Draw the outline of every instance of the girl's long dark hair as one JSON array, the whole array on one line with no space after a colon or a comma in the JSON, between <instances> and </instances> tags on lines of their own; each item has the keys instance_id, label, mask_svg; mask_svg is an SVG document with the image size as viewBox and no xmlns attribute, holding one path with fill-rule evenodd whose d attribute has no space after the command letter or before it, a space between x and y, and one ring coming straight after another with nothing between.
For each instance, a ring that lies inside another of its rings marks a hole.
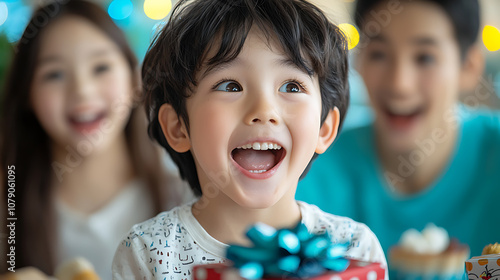
<instances>
[{"instance_id":1,"label":"girl's long dark hair","mask_svg":"<svg viewBox=\"0 0 500 280\"><path fill-rule=\"evenodd\" d=\"M0 124L0 157L3 175L2 186L7 182L7 166L15 166L15 215L17 219L15 232L16 268L33 265L49 275L53 274L55 263L56 230L57 224L55 217L52 185L53 171L51 165L52 160L51 141L37 119L29 104L29 97L42 35L44 28L63 16L79 16L91 22L112 40L121 50L137 80L134 87L135 100L139 100L140 89L137 61L122 32L114 23L105 11L95 4L81 0L58 0L35 11L22 37L17 45L3 96ZM144 111L133 108L130 119L125 129L129 149L136 173L150 188L155 207L157 212L178 202L175 192L170 193L168 204L163 198L168 196L160 193L160 186L165 183L166 175L162 172L160 155L147 136ZM6 271L5 262L0 267L1 272ZM7 194L8 188L2 188L3 195ZM6 215L7 207L2 207L1 211ZM7 227L2 226L2 232Z\"/></svg>"}]
</instances>

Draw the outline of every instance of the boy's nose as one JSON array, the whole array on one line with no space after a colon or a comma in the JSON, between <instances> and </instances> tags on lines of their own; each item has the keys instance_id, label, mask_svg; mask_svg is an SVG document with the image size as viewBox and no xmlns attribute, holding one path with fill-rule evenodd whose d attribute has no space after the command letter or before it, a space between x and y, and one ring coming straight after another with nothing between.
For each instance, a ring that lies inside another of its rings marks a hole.
<instances>
[{"instance_id":1,"label":"boy's nose","mask_svg":"<svg viewBox=\"0 0 500 280\"><path fill-rule=\"evenodd\" d=\"M273 124L279 124L279 117L277 112L278 108L275 107L277 106L273 100L274 97L267 96L263 94L255 94L252 99L253 100L248 100L248 105L250 105L250 109L245 117L245 123L249 125L258 124L264 124L268 123Z\"/></svg>"},{"instance_id":2,"label":"boy's nose","mask_svg":"<svg viewBox=\"0 0 500 280\"><path fill-rule=\"evenodd\" d=\"M415 90L415 86L414 82L416 78L415 73L408 64L403 61L397 61L392 64L391 70L388 76L389 84L389 88L393 95L404 96L409 94Z\"/></svg>"}]
</instances>

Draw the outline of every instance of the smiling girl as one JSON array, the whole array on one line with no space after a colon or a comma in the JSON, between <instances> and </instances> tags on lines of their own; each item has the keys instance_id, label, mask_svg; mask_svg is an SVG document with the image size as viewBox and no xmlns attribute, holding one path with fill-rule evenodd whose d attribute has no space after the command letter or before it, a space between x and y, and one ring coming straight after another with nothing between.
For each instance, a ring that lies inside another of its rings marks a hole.
<instances>
[{"instance_id":1,"label":"smiling girl","mask_svg":"<svg viewBox=\"0 0 500 280\"><path fill-rule=\"evenodd\" d=\"M101 8L89 2L76 0L56 2L36 10L17 47L3 101L1 132L1 166L16 166L16 267L33 266L48 274L61 262L79 256L89 259L103 279L109 279L112 257L121 235L135 223L150 217L160 210L169 208L180 202L180 197L173 187L179 183L177 177L164 172L158 149L147 139L144 115L136 108L140 100L140 84L137 71L137 62L121 31Z\"/></svg>"}]
</instances>

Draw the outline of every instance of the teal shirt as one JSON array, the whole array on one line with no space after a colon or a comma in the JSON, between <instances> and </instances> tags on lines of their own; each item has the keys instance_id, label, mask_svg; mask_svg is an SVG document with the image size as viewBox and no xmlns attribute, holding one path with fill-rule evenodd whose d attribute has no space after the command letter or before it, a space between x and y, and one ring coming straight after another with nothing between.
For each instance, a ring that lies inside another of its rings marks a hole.
<instances>
[{"instance_id":1,"label":"teal shirt","mask_svg":"<svg viewBox=\"0 0 500 280\"><path fill-rule=\"evenodd\" d=\"M352 218L357 221L367 224L377 236L386 254L391 246L397 243L402 233L409 228L421 230L430 222L446 229L449 235L470 246L472 256L480 255L483 247L490 243L500 242L500 117L499 113L463 111L458 131L459 138L452 158L442 175L427 189L415 195L404 195L393 192L386 182L375 150L373 125L369 125L345 131L327 152L317 158L308 174L299 184L297 191L296 198L316 205L327 212Z\"/></svg>"}]
</instances>

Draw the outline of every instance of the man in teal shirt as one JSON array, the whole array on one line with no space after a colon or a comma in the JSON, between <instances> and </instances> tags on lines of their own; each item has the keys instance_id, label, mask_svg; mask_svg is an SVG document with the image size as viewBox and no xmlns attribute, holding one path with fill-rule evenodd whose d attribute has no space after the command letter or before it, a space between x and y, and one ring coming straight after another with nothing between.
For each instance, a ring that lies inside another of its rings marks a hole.
<instances>
[{"instance_id":1,"label":"man in teal shirt","mask_svg":"<svg viewBox=\"0 0 500 280\"><path fill-rule=\"evenodd\" d=\"M466 103L474 105L495 93L479 82L484 64L479 47L475 43L479 28L479 9L477 0L441 1L387 1L359 0L356 6L356 22L362 33L355 65L365 83L375 116L374 123L343 132L330 149L313 163L311 169L297 190L297 199L316 204L325 211L344 216L366 223L378 237L387 255L390 247L397 244L402 233L409 228L421 230L430 222L446 229L451 237L469 245L472 255L480 255L483 246L500 241L500 116L498 112L474 110L458 105L459 92L473 92L466 99Z\"/></svg>"}]
</instances>

